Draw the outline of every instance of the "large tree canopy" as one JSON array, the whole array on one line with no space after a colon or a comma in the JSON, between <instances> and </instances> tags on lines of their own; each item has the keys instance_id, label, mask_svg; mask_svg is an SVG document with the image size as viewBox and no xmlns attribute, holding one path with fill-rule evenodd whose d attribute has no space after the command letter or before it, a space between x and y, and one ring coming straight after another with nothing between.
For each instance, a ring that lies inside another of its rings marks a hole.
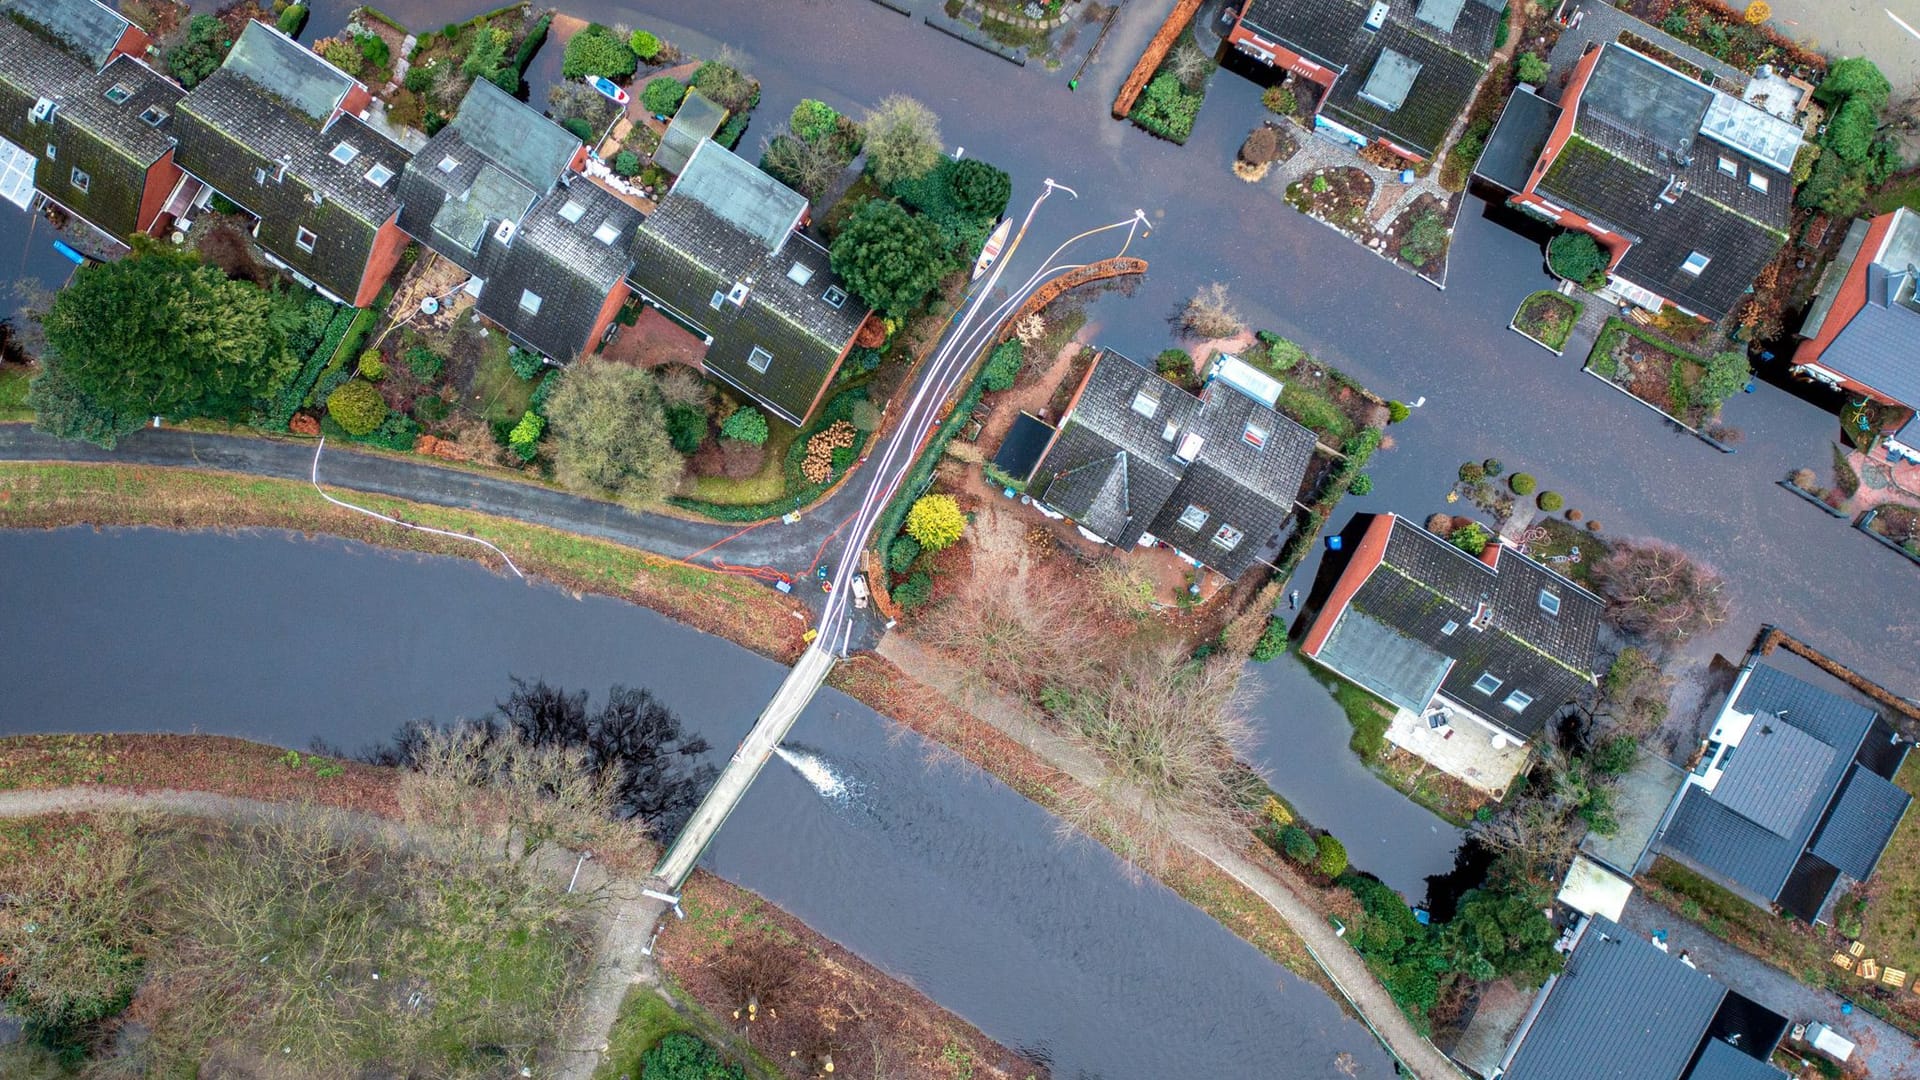
<instances>
[{"instance_id":1,"label":"large tree canopy","mask_svg":"<svg viewBox=\"0 0 1920 1080\"><path fill-rule=\"evenodd\" d=\"M247 282L228 279L221 271L184 254L143 244L127 259L84 267L54 301L44 321L47 343L66 384L104 409L133 416L231 414L245 409L289 375L295 359L287 354L269 294Z\"/></svg>"},{"instance_id":2,"label":"large tree canopy","mask_svg":"<svg viewBox=\"0 0 1920 1080\"><path fill-rule=\"evenodd\" d=\"M655 501L665 496L680 477L683 461L674 450L666 428L663 402L653 376L647 370L599 360L583 360L566 369L547 407L557 476L569 487L642 502Z\"/></svg>"},{"instance_id":3,"label":"large tree canopy","mask_svg":"<svg viewBox=\"0 0 1920 1080\"><path fill-rule=\"evenodd\" d=\"M868 174L885 190L900 182L924 176L940 161L942 145L937 115L917 100L901 95L890 95L868 112L863 124Z\"/></svg>"},{"instance_id":4,"label":"large tree canopy","mask_svg":"<svg viewBox=\"0 0 1920 1080\"><path fill-rule=\"evenodd\" d=\"M937 228L890 201L876 198L860 206L831 246L831 267L867 304L891 317L905 316L934 287L945 268L944 244Z\"/></svg>"}]
</instances>

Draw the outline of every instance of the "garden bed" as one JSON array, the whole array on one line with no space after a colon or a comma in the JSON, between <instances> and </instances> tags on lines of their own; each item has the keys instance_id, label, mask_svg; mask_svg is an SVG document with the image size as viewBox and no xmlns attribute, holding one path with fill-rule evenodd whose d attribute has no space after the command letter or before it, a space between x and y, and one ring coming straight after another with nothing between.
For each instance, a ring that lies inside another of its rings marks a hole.
<instances>
[{"instance_id":1,"label":"garden bed","mask_svg":"<svg viewBox=\"0 0 1920 1080\"><path fill-rule=\"evenodd\" d=\"M1557 354L1561 354L1572 331L1584 309L1584 304L1570 299L1552 290L1542 290L1527 297L1518 308L1511 325L1518 332Z\"/></svg>"},{"instance_id":2,"label":"garden bed","mask_svg":"<svg viewBox=\"0 0 1920 1080\"><path fill-rule=\"evenodd\" d=\"M1750 25L1742 16L1744 10L1711 0L1636 0L1625 6L1632 14L1704 52L1748 73L1764 63L1796 69L1816 82L1828 66L1825 57L1790 40L1767 25Z\"/></svg>"},{"instance_id":3,"label":"garden bed","mask_svg":"<svg viewBox=\"0 0 1920 1080\"><path fill-rule=\"evenodd\" d=\"M1179 144L1186 143L1206 95L1209 81L1217 67L1199 48L1189 26L1182 32L1129 112L1128 117L1135 125L1155 135Z\"/></svg>"},{"instance_id":4,"label":"garden bed","mask_svg":"<svg viewBox=\"0 0 1920 1080\"><path fill-rule=\"evenodd\" d=\"M1444 279L1451 239L1451 226L1460 195L1444 201L1429 193L1422 193L1410 203L1381 235L1386 244L1383 251L1399 264L1424 277Z\"/></svg>"},{"instance_id":5,"label":"garden bed","mask_svg":"<svg viewBox=\"0 0 1920 1080\"><path fill-rule=\"evenodd\" d=\"M1862 522L1860 528L1881 539L1916 562L1920 564L1920 508L1897 504L1883 504L1872 511Z\"/></svg>"},{"instance_id":6,"label":"garden bed","mask_svg":"<svg viewBox=\"0 0 1920 1080\"><path fill-rule=\"evenodd\" d=\"M1704 361L1658 339L1625 321L1614 317L1606 323L1591 352L1585 368L1696 433L1719 412L1718 402L1702 401L1698 390L1707 373Z\"/></svg>"},{"instance_id":7,"label":"garden bed","mask_svg":"<svg viewBox=\"0 0 1920 1080\"><path fill-rule=\"evenodd\" d=\"M1302 213L1318 218L1345 230L1362 231L1367 227L1366 211L1375 190L1374 180L1364 170L1350 166L1337 166L1320 169L1288 186L1286 193L1287 201Z\"/></svg>"}]
</instances>

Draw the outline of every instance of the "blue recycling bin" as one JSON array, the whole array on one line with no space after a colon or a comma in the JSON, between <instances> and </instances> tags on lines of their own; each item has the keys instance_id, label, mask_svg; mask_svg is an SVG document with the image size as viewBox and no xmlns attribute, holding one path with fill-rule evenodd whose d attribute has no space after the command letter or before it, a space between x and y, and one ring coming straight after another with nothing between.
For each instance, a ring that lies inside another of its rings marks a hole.
<instances>
[{"instance_id":1,"label":"blue recycling bin","mask_svg":"<svg viewBox=\"0 0 1920 1080\"><path fill-rule=\"evenodd\" d=\"M1333 535L1326 538L1326 546L1329 551L1337 551L1342 550L1343 544L1343 540L1341 536L1337 535Z\"/></svg>"}]
</instances>

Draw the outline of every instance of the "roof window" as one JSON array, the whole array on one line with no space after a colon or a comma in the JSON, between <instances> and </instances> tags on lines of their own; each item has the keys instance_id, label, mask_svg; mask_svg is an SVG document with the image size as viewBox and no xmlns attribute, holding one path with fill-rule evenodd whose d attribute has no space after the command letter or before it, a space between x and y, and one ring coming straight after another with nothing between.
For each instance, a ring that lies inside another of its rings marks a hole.
<instances>
[{"instance_id":1,"label":"roof window","mask_svg":"<svg viewBox=\"0 0 1920 1080\"><path fill-rule=\"evenodd\" d=\"M127 83L117 83L105 91L103 96L110 102L117 105L125 103L133 94L133 89Z\"/></svg>"},{"instance_id":2,"label":"roof window","mask_svg":"<svg viewBox=\"0 0 1920 1080\"><path fill-rule=\"evenodd\" d=\"M1227 551L1235 549L1244 539L1244 533L1228 524L1222 524L1213 537L1211 542Z\"/></svg>"},{"instance_id":3,"label":"roof window","mask_svg":"<svg viewBox=\"0 0 1920 1080\"><path fill-rule=\"evenodd\" d=\"M1459 624L1456 620L1449 619L1443 626L1440 631L1442 635L1449 636L1453 635L1459 629Z\"/></svg>"},{"instance_id":4,"label":"roof window","mask_svg":"<svg viewBox=\"0 0 1920 1080\"><path fill-rule=\"evenodd\" d=\"M84 194L90 191L90 175L77 168L72 168L70 175L70 180L74 188Z\"/></svg>"},{"instance_id":5,"label":"roof window","mask_svg":"<svg viewBox=\"0 0 1920 1080\"><path fill-rule=\"evenodd\" d=\"M712 293L710 300L710 308L716 310L720 309L726 300L726 293L717 290Z\"/></svg>"},{"instance_id":6,"label":"roof window","mask_svg":"<svg viewBox=\"0 0 1920 1080\"><path fill-rule=\"evenodd\" d=\"M586 209L583 203L569 198L558 211L558 216L569 223L579 223Z\"/></svg>"},{"instance_id":7,"label":"roof window","mask_svg":"<svg viewBox=\"0 0 1920 1080\"><path fill-rule=\"evenodd\" d=\"M1747 182L1752 189L1760 193L1768 193L1770 186L1770 181L1765 175L1749 170Z\"/></svg>"},{"instance_id":8,"label":"roof window","mask_svg":"<svg viewBox=\"0 0 1920 1080\"><path fill-rule=\"evenodd\" d=\"M604 244L611 246L619 237L621 230L609 221L601 224L594 233L594 238Z\"/></svg>"},{"instance_id":9,"label":"roof window","mask_svg":"<svg viewBox=\"0 0 1920 1080\"><path fill-rule=\"evenodd\" d=\"M1503 680L1484 671L1476 680L1473 685L1474 689L1484 694L1491 695L1503 685Z\"/></svg>"},{"instance_id":10,"label":"roof window","mask_svg":"<svg viewBox=\"0 0 1920 1080\"><path fill-rule=\"evenodd\" d=\"M365 180L377 187L383 186L393 178L394 172L384 164L376 162L367 172L364 176Z\"/></svg>"},{"instance_id":11,"label":"roof window","mask_svg":"<svg viewBox=\"0 0 1920 1080\"><path fill-rule=\"evenodd\" d=\"M1141 416L1150 419L1154 417L1160 405L1160 397L1151 387L1141 387L1134 396L1131 405L1132 411Z\"/></svg>"},{"instance_id":12,"label":"roof window","mask_svg":"<svg viewBox=\"0 0 1920 1080\"><path fill-rule=\"evenodd\" d=\"M157 106L149 106L142 113L138 119L150 126L157 127L165 121L168 114Z\"/></svg>"},{"instance_id":13,"label":"roof window","mask_svg":"<svg viewBox=\"0 0 1920 1080\"><path fill-rule=\"evenodd\" d=\"M312 253L317 243L317 234L312 230L305 227L299 227L296 234L296 246L305 252Z\"/></svg>"},{"instance_id":14,"label":"roof window","mask_svg":"<svg viewBox=\"0 0 1920 1080\"><path fill-rule=\"evenodd\" d=\"M531 315L537 315L541 309L542 298L530 290L523 290L519 303L520 309Z\"/></svg>"},{"instance_id":15,"label":"roof window","mask_svg":"<svg viewBox=\"0 0 1920 1080\"><path fill-rule=\"evenodd\" d=\"M1538 599L1539 608L1551 615L1559 614L1561 606L1561 601L1558 595L1546 589L1542 589L1539 594Z\"/></svg>"},{"instance_id":16,"label":"roof window","mask_svg":"<svg viewBox=\"0 0 1920 1080\"><path fill-rule=\"evenodd\" d=\"M848 294L841 288L837 286L830 286L824 293L822 298L828 305L837 309L844 305Z\"/></svg>"},{"instance_id":17,"label":"roof window","mask_svg":"<svg viewBox=\"0 0 1920 1080\"><path fill-rule=\"evenodd\" d=\"M764 348L756 345L751 349L747 362L749 367L756 372L765 373L771 365L772 354Z\"/></svg>"},{"instance_id":18,"label":"roof window","mask_svg":"<svg viewBox=\"0 0 1920 1080\"><path fill-rule=\"evenodd\" d=\"M1508 708L1516 712L1523 712L1536 699L1523 691L1515 689L1502 703Z\"/></svg>"},{"instance_id":19,"label":"roof window","mask_svg":"<svg viewBox=\"0 0 1920 1080\"><path fill-rule=\"evenodd\" d=\"M1178 518L1179 525L1190 530L1197 530L1203 527L1208 519L1209 515L1208 511L1196 505L1188 505Z\"/></svg>"},{"instance_id":20,"label":"roof window","mask_svg":"<svg viewBox=\"0 0 1920 1080\"><path fill-rule=\"evenodd\" d=\"M345 142L340 142L329 153L329 157L342 164L350 164L360 155L359 150Z\"/></svg>"},{"instance_id":21,"label":"roof window","mask_svg":"<svg viewBox=\"0 0 1920 1080\"><path fill-rule=\"evenodd\" d=\"M458 160L450 156L444 156L438 164L437 168L444 173L450 174L459 168L459 164Z\"/></svg>"},{"instance_id":22,"label":"roof window","mask_svg":"<svg viewBox=\"0 0 1920 1080\"><path fill-rule=\"evenodd\" d=\"M1242 440L1248 445L1256 449L1262 449L1270 433L1270 428L1250 420L1243 429Z\"/></svg>"},{"instance_id":23,"label":"roof window","mask_svg":"<svg viewBox=\"0 0 1920 1080\"><path fill-rule=\"evenodd\" d=\"M1710 257L1697 251L1692 251L1683 263L1681 269L1691 275L1698 277L1710 263Z\"/></svg>"},{"instance_id":24,"label":"roof window","mask_svg":"<svg viewBox=\"0 0 1920 1080\"><path fill-rule=\"evenodd\" d=\"M787 275L789 279L799 285L805 286L809 283L815 272L813 268L796 261L790 268Z\"/></svg>"},{"instance_id":25,"label":"roof window","mask_svg":"<svg viewBox=\"0 0 1920 1080\"><path fill-rule=\"evenodd\" d=\"M1717 158L1717 167L1720 172L1729 176L1738 176L1738 165L1733 159L1723 156Z\"/></svg>"}]
</instances>

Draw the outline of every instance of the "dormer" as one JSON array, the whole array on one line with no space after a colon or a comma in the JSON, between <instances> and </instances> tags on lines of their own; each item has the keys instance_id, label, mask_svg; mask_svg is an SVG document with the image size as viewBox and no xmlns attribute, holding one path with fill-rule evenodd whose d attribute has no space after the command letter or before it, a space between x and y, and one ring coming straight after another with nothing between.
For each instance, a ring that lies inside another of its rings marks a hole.
<instances>
[{"instance_id":1,"label":"dormer","mask_svg":"<svg viewBox=\"0 0 1920 1080\"><path fill-rule=\"evenodd\" d=\"M40 97L31 108L29 112L29 123L50 123L57 112L58 103L50 97Z\"/></svg>"}]
</instances>

